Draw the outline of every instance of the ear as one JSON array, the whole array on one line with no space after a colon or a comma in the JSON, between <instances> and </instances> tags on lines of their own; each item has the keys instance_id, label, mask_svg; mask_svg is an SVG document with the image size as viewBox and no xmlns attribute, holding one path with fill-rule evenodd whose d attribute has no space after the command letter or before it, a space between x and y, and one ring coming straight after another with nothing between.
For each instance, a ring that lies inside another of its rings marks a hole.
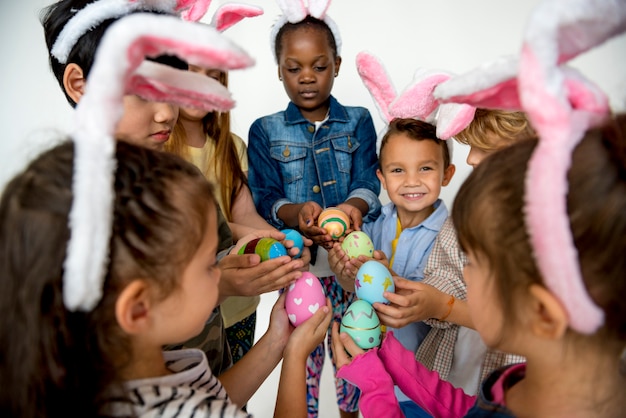
<instances>
[{"instance_id":1,"label":"ear","mask_svg":"<svg viewBox=\"0 0 626 418\"><path fill-rule=\"evenodd\" d=\"M565 309L558 299L548 290L541 285L533 284L529 289L531 308L531 318L530 322L531 331L540 338L545 339L557 339L563 336L569 325L568 315Z\"/></svg>"},{"instance_id":2,"label":"ear","mask_svg":"<svg viewBox=\"0 0 626 418\"><path fill-rule=\"evenodd\" d=\"M140 333L146 329L149 324L149 316L151 305L150 288L145 280L138 279L134 280L124 288L118 297L115 306L115 314L117 322L124 332L130 335L135 335Z\"/></svg>"},{"instance_id":3,"label":"ear","mask_svg":"<svg viewBox=\"0 0 626 418\"><path fill-rule=\"evenodd\" d=\"M453 177L454 174L456 170L456 168L454 164L449 164L449 166L444 170L444 174L442 182L442 186L447 186Z\"/></svg>"},{"instance_id":4,"label":"ear","mask_svg":"<svg viewBox=\"0 0 626 418\"><path fill-rule=\"evenodd\" d=\"M65 68L63 76L63 86L68 96L77 104L85 91L85 87L86 81L82 68L78 65L74 63L69 63Z\"/></svg>"},{"instance_id":5,"label":"ear","mask_svg":"<svg viewBox=\"0 0 626 418\"><path fill-rule=\"evenodd\" d=\"M277 73L279 81L282 81L281 69L280 65L278 66L277 67Z\"/></svg>"},{"instance_id":6,"label":"ear","mask_svg":"<svg viewBox=\"0 0 626 418\"><path fill-rule=\"evenodd\" d=\"M339 73L340 67L342 62L342 58L339 56L338 55L335 59L335 77L337 77Z\"/></svg>"},{"instance_id":7,"label":"ear","mask_svg":"<svg viewBox=\"0 0 626 418\"><path fill-rule=\"evenodd\" d=\"M377 169L376 171L376 175L381 183L382 187L386 190L386 186L385 179L380 169Z\"/></svg>"}]
</instances>

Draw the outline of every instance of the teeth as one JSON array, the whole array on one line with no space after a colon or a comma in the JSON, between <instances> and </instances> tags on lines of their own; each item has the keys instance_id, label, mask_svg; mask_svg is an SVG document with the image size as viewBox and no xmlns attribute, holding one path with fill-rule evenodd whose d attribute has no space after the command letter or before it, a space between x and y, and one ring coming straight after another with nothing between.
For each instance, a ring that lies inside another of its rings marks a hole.
<instances>
[{"instance_id":1,"label":"teeth","mask_svg":"<svg viewBox=\"0 0 626 418\"><path fill-rule=\"evenodd\" d=\"M403 196L410 198L414 198L419 197L423 195L424 194L421 193L417 194L406 194Z\"/></svg>"}]
</instances>

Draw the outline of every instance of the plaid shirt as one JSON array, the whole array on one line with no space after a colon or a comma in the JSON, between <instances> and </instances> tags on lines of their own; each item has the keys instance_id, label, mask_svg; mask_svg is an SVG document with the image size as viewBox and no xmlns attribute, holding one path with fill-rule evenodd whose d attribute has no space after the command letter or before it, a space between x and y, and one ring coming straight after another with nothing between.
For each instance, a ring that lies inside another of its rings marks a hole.
<instances>
[{"instance_id":1,"label":"plaid shirt","mask_svg":"<svg viewBox=\"0 0 626 418\"><path fill-rule=\"evenodd\" d=\"M467 300L467 292L466 285L463 279L463 267L466 262L466 257L460 248L452 221L449 217L443 225L436 240L425 270L423 283L429 284L441 291L461 300ZM418 348L415 358L431 370L437 371L442 379L447 380L452 364L459 326L448 322L431 319L425 321L432 328ZM480 381L484 380L491 372L507 364L523 362L524 358L520 356L503 353L489 349L481 366Z\"/></svg>"}]
</instances>

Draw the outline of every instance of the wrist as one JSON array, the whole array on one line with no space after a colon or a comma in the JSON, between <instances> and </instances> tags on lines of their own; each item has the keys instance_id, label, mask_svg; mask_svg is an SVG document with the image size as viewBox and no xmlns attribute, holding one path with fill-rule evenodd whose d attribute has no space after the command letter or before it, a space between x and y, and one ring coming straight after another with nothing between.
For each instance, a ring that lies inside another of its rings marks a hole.
<instances>
[{"instance_id":1,"label":"wrist","mask_svg":"<svg viewBox=\"0 0 626 418\"><path fill-rule=\"evenodd\" d=\"M439 321L443 321L447 319L450 315L452 312L456 299L453 295L446 295L450 297L448 297L447 301L443 310L443 314L438 318Z\"/></svg>"}]
</instances>

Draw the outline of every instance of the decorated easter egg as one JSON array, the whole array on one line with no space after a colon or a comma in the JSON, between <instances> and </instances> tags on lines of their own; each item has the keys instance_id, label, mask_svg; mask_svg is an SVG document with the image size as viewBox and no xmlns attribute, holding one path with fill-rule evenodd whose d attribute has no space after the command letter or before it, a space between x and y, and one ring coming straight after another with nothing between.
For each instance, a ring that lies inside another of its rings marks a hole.
<instances>
[{"instance_id":1,"label":"decorated easter egg","mask_svg":"<svg viewBox=\"0 0 626 418\"><path fill-rule=\"evenodd\" d=\"M280 231L286 235L286 240L291 240L294 244L294 248L298 248L299 251L297 255L293 256L293 258L300 258L304 247L304 243L302 235L297 231L293 229L284 229Z\"/></svg>"},{"instance_id":2,"label":"decorated easter egg","mask_svg":"<svg viewBox=\"0 0 626 418\"><path fill-rule=\"evenodd\" d=\"M361 348L365 350L379 346L382 340L380 321L372 305L363 300L355 300L348 308L342 318L340 332L344 332L350 335L357 345Z\"/></svg>"},{"instance_id":3,"label":"decorated easter egg","mask_svg":"<svg viewBox=\"0 0 626 418\"><path fill-rule=\"evenodd\" d=\"M257 254L261 257L261 261L264 261L282 256L287 255L287 250L280 242L272 238L266 237L254 239L239 249L238 254Z\"/></svg>"},{"instance_id":4,"label":"decorated easter egg","mask_svg":"<svg viewBox=\"0 0 626 418\"><path fill-rule=\"evenodd\" d=\"M391 274L387 268L381 263L375 260L371 260L364 263L357 272L355 282L355 288L357 297L372 304L376 302L390 303L383 295L384 291L395 292L395 287L394 282Z\"/></svg>"},{"instance_id":5,"label":"decorated easter egg","mask_svg":"<svg viewBox=\"0 0 626 418\"><path fill-rule=\"evenodd\" d=\"M351 258L356 258L361 255L369 257L373 257L374 247L373 242L367 234L362 231L353 231L345 237L341 245L344 252Z\"/></svg>"},{"instance_id":6,"label":"decorated easter egg","mask_svg":"<svg viewBox=\"0 0 626 418\"><path fill-rule=\"evenodd\" d=\"M309 272L303 272L301 277L294 283L290 285L286 293L285 308L291 323L296 327L311 317L315 312L326 304L326 296L320 281L316 276Z\"/></svg>"},{"instance_id":7,"label":"decorated easter egg","mask_svg":"<svg viewBox=\"0 0 626 418\"><path fill-rule=\"evenodd\" d=\"M334 239L338 239L342 237L350 225L350 221L348 215L340 209L334 207L330 207L322 211L318 218L318 226L325 229L330 236Z\"/></svg>"}]
</instances>

